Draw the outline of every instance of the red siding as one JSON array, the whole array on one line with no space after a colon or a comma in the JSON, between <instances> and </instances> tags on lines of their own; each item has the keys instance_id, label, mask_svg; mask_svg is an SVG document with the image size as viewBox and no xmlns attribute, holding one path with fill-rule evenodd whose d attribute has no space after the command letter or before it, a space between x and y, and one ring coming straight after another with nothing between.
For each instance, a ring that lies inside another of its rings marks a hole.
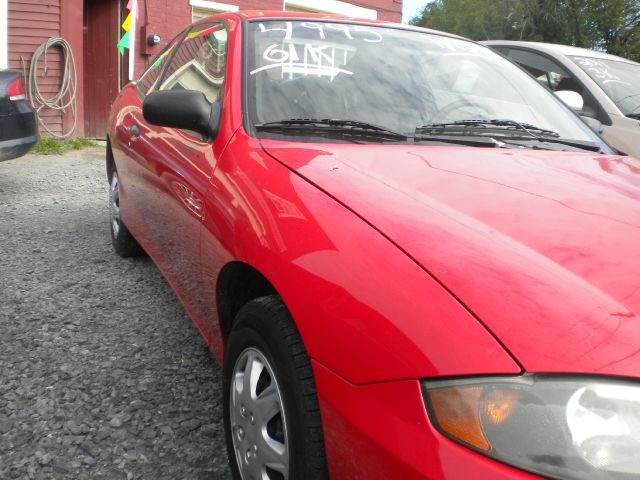
<instances>
[{"instance_id":1,"label":"red siding","mask_svg":"<svg viewBox=\"0 0 640 480\"><path fill-rule=\"evenodd\" d=\"M27 73L29 68L32 55L37 47L51 37L60 37L60 0L47 0L42 3L37 3L32 0L8 0L8 46L9 68L23 69L23 62ZM44 57L40 61L38 70L40 90L44 97L52 97L59 89L61 78L61 52L55 48L50 50L47 59L48 74L46 78L43 77ZM62 133L62 113L55 111L48 110L41 112L41 116L53 132Z\"/></svg>"}]
</instances>

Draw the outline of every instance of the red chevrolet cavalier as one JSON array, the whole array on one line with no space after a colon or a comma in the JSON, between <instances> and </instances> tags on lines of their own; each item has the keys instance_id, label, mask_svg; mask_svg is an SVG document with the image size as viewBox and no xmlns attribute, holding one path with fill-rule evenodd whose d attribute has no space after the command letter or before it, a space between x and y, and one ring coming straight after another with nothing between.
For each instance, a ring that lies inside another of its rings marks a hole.
<instances>
[{"instance_id":1,"label":"red chevrolet cavalier","mask_svg":"<svg viewBox=\"0 0 640 480\"><path fill-rule=\"evenodd\" d=\"M628 480L640 475L640 162L617 155L568 108L526 73L481 45L446 34L397 25L331 17L276 12L228 14L208 18L183 30L153 62L137 83L126 86L112 108L107 153L113 246L122 257L146 252L161 269L224 370L224 416L231 468L236 479L450 479L478 480L550 478L572 480Z\"/></svg>"}]
</instances>

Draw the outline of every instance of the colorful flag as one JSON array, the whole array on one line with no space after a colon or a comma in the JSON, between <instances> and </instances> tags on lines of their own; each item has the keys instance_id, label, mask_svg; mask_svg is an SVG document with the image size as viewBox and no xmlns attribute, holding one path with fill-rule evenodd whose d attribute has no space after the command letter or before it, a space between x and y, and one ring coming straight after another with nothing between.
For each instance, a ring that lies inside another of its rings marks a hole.
<instances>
[{"instance_id":1,"label":"colorful flag","mask_svg":"<svg viewBox=\"0 0 640 480\"><path fill-rule=\"evenodd\" d=\"M124 50L125 48L129 48L130 40L130 33L128 30L122 37L117 44L118 52L119 50L120 55L124 55Z\"/></svg>"},{"instance_id":2,"label":"colorful flag","mask_svg":"<svg viewBox=\"0 0 640 480\"><path fill-rule=\"evenodd\" d=\"M127 7L126 5L127 10L132 11L133 11L133 0L128 0ZM138 17L136 12L136 14L136 20Z\"/></svg>"},{"instance_id":3,"label":"colorful flag","mask_svg":"<svg viewBox=\"0 0 640 480\"><path fill-rule=\"evenodd\" d=\"M122 25L122 29L126 32L129 32L131 27L131 20L132 14L130 11L129 13L124 21Z\"/></svg>"},{"instance_id":4,"label":"colorful flag","mask_svg":"<svg viewBox=\"0 0 640 480\"><path fill-rule=\"evenodd\" d=\"M125 32L117 44L118 51L122 56L124 53L124 49L127 48L131 51L129 53L128 74L129 81L134 79L135 58L136 23L137 23L139 9L138 8L138 0L129 0L127 6L129 12L122 24L122 28Z\"/></svg>"}]
</instances>

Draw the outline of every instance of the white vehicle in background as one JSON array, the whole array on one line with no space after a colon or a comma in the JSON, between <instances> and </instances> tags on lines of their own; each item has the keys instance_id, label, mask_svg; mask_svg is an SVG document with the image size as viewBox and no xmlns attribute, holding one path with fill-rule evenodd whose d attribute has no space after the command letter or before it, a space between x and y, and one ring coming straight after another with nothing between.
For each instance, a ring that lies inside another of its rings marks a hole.
<instances>
[{"instance_id":1,"label":"white vehicle in background","mask_svg":"<svg viewBox=\"0 0 640 480\"><path fill-rule=\"evenodd\" d=\"M609 144L621 152L640 158L640 64L617 56L576 47L544 43L499 40L483 42L526 70L555 93L582 116L593 118L601 122L604 127L602 135Z\"/></svg>"}]
</instances>

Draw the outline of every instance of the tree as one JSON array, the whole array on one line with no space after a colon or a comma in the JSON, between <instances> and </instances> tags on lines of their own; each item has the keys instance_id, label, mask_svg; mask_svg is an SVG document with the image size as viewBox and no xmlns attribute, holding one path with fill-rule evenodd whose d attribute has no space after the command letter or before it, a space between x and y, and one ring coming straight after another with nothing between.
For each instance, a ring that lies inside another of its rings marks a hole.
<instances>
[{"instance_id":1,"label":"tree","mask_svg":"<svg viewBox=\"0 0 640 480\"><path fill-rule=\"evenodd\" d=\"M634 59L640 62L640 0L609 0L605 2L599 2L595 0L589 0L589 7L585 13L586 19L592 31L591 44L593 48L600 49L612 54Z\"/></svg>"},{"instance_id":2,"label":"tree","mask_svg":"<svg viewBox=\"0 0 640 480\"><path fill-rule=\"evenodd\" d=\"M436 0L425 7L421 18L415 18L412 23L427 27L463 35L474 39L503 38L512 38L515 23L522 18L521 2L517 0Z\"/></svg>"},{"instance_id":3,"label":"tree","mask_svg":"<svg viewBox=\"0 0 640 480\"><path fill-rule=\"evenodd\" d=\"M454 33L476 40L496 39L537 41L566 44L599 50L640 61L640 0L435 0L425 6L421 15L414 18L412 24Z\"/></svg>"}]
</instances>

